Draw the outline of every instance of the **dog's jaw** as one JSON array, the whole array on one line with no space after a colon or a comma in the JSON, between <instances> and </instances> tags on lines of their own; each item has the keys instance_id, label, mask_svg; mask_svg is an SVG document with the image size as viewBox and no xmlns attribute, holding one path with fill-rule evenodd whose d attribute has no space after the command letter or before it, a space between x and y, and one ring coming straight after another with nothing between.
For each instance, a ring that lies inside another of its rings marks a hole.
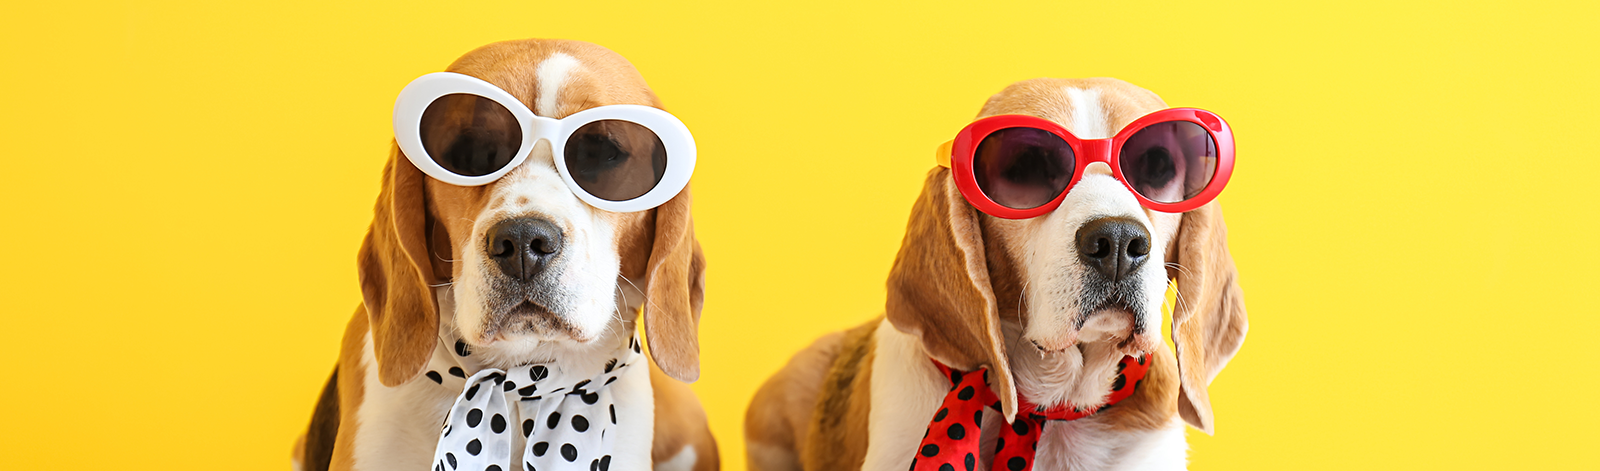
<instances>
[{"instance_id":1,"label":"dog's jaw","mask_svg":"<svg viewBox=\"0 0 1600 471\"><path fill-rule=\"evenodd\" d=\"M582 368L601 366L608 352L620 345L626 345L637 329L637 315L616 315L609 317L596 336L584 341L554 335L546 336L527 334L501 334L490 342L472 344L471 348L475 359L484 366L504 369L534 363L554 363ZM461 298L451 286L441 287L438 294L441 317L441 338L468 338L451 319L459 317L454 300ZM613 301L618 311L629 313L637 312L644 298L642 292L624 284L615 293Z\"/></svg>"},{"instance_id":2,"label":"dog's jaw","mask_svg":"<svg viewBox=\"0 0 1600 471\"><path fill-rule=\"evenodd\" d=\"M623 314L626 304L619 301L620 256L617 250L621 216L596 209L580 201L561 179L554 166L549 145L541 141L525 162L493 185L486 206L473 218L474 223L458 258L463 267L454 284L456 310L450 320L464 339L484 351L504 342L512 352L535 349L531 344L553 342L590 343L600 340L633 316ZM559 227L567 243L541 276L512 290L487 255L484 245L471 242L484 240L488 229L501 220L529 216L547 219Z\"/></svg>"}]
</instances>

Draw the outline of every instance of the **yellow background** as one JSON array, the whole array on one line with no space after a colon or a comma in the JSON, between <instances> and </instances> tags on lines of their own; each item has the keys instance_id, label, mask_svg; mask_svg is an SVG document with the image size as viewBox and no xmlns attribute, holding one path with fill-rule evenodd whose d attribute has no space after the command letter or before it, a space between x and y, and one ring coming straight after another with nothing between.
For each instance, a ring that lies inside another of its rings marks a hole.
<instances>
[{"instance_id":1,"label":"yellow background","mask_svg":"<svg viewBox=\"0 0 1600 471\"><path fill-rule=\"evenodd\" d=\"M526 37L580 38L628 57L696 136L702 155L694 180L698 234L710 260L699 395L707 405L727 469L743 470L742 414L758 383L815 336L871 319L883 308L883 282L934 147L968 122L987 97L1012 81L1035 77L1115 76L1153 90L1173 105L1210 108L1228 119L1238 134L1238 169L1223 197L1253 327L1242 351L1212 386L1217 436L1189 432L1194 469L1596 468L1597 407L1596 202L1600 19L1593 2L1345 2L1169 3L839 2L680 4L669 2L371 2L10 2L0 16L0 237L4 317L1 460L34 469L282 469L334 359L342 328L359 300L353 256L367 226L389 140L391 103L403 84L484 43Z\"/></svg>"}]
</instances>

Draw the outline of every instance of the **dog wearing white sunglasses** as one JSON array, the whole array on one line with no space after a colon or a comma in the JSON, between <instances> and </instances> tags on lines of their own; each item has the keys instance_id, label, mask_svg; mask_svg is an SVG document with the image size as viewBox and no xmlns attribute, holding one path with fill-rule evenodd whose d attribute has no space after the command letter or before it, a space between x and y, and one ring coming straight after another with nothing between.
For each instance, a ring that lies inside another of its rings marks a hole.
<instances>
[{"instance_id":1,"label":"dog wearing white sunglasses","mask_svg":"<svg viewBox=\"0 0 1600 471\"><path fill-rule=\"evenodd\" d=\"M1220 121L1199 120L1194 127L1133 125L1167 106L1153 93L1116 79L1036 79L1013 84L989 99L978 116L1024 115L1045 128L1064 129L1077 138L1103 140L1078 148L1079 175L1070 161L1030 162L1055 151L1040 144L1051 138L1010 143L1015 165L989 169L1004 182L978 182L968 187L987 192L1006 185L1026 189L1075 178L1076 184L1052 187L1059 205L1022 218L997 217L964 197L960 172L935 166L913 208L903 243L889 276L886 316L850 330L825 336L797 355L760 388L747 412L745 429L749 470L758 471L859 469L868 470L1096 470L1185 469L1184 423L1210 433L1214 424L1207 387L1242 344L1247 328L1246 313L1218 202L1194 200L1186 213L1155 211L1146 200L1166 197L1149 189L1187 182L1225 181L1225 175L1187 175L1219 168L1206 155L1182 156L1183 150L1161 142L1227 143L1224 159L1231 168L1231 136ZM1160 339L1164 293L1170 281L1176 284L1177 302L1171 313L1174 352ZM1128 156L1116 161L1112 148L1159 160L1165 165L1131 165ZM1121 137L1150 127L1169 134L1158 140ZM1172 130L1212 127L1211 142ZM1106 153L1087 162L1086 150ZM952 158L946 146L939 158Z\"/></svg>"},{"instance_id":2,"label":"dog wearing white sunglasses","mask_svg":"<svg viewBox=\"0 0 1600 471\"><path fill-rule=\"evenodd\" d=\"M696 154L686 127L669 114L629 61L602 47L574 41L526 40L491 44L462 56L444 72L421 77L403 90L395 108L396 143L385 167L375 217L357 258L363 301L348 324L336 368L324 388L307 431L294 446L293 461L297 470L487 469L712 470L719 468L717 451L700 404L686 384L699 376L697 326L703 300L704 257L694 236L688 182ZM635 322L643 322L650 360L644 358Z\"/></svg>"}]
</instances>

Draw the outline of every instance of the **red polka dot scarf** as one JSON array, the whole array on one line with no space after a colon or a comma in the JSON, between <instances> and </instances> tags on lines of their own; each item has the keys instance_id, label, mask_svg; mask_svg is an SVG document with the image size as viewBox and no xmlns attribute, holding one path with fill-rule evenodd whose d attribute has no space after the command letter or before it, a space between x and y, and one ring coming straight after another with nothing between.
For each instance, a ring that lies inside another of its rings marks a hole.
<instances>
[{"instance_id":1,"label":"red polka dot scarf","mask_svg":"<svg viewBox=\"0 0 1600 471\"><path fill-rule=\"evenodd\" d=\"M935 360L934 364L951 381L952 387L930 423L910 467L911 471L974 471L978 463L982 418L985 406L1000 411L999 400L989 387L987 368L969 372L954 370ZM1132 395L1150 368L1146 357L1125 356L1118 365L1118 373L1106 404L1084 411L1066 404L1050 410L1030 403L1018 396L1018 415L1013 423L1000 429L992 470L1030 471L1033 467L1038 440L1046 420L1073 420L1093 415Z\"/></svg>"},{"instance_id":2,"label":"red polka dot scarf","mask_svg":"<svg viewBox=\"0 0 1600 471\"><path fill-rule=\"evenodd\" d=\"M574 371L557 364L524 365L508 369L484 368L468 377L460 366L447 366L448 377L431 368L425 375L431 381L460 392L445 420L436 449L432 471L492 471L539 470L605 471L609 468L616 434L617 418L610 386L629 366L644 360L636 334L625 348L619 348L601 371ZM455 348L456 364L469 364L472 353L466 344L458 340ZM525 440L521 463L512 464L512 448L515 442L515 433ZM445 368L444 362L429 363L432 368Z\"/></svg>"}]
</instances>

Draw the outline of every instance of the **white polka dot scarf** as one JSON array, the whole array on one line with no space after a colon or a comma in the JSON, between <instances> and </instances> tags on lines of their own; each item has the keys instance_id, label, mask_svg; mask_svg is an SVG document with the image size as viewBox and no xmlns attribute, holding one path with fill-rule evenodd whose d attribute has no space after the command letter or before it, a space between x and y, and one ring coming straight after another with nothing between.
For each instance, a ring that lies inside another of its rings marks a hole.
<instances>
[{"instance_id":1,"label":"white polka dot scarf","mask_svg":"<svg viewBox=\"0 0 1600 471\"><path fill-rule=\"evenodd\" d=\"M467 378L442 428L435 453L433 471L507 471L518 469L545 471L572 470L603 471L609 469L617 421L610 385L630 366L642 359L639 341L636 334L625 348L618 349L600 373L568 371L559 365L525 365L505 370L485 368ZM513 433L521 433L526 442L521 463L512 466ZM447 380L437 370L425 373L429 379L444 386ZM456 354L463 358L470 354L468 346L458 340L455 346ZM458 378L465 376L462 368L451 366L445 371Z\"/></svg>"}]
</instances>

